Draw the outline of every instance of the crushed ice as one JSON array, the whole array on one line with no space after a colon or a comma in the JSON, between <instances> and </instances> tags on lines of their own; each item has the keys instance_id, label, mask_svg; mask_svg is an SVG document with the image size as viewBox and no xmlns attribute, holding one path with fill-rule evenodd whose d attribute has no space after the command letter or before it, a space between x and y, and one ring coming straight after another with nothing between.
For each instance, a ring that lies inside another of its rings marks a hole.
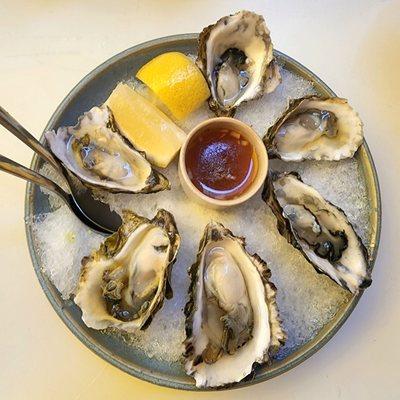
<instances>
[{"instance_id":1,"label":"crushed ice","mask_svg":"<svg viewBox=\"0 0 400 400\"><path fill-rule=\"evenodd\" d=\"M272 271L272 279L278 288L277 300L284 327L288 334L288 341L277 357L283 357L310 340L333 316L344 302L349 301L350 295L326 277L316 273L313 267L291 246L277 232L275 219L268 207L263 203L258 195L242 206L220 212L202 207L189 201L181 190L175 161L165 172L172 185L171 191L145 195L112 194L101 192L96 194L111 204L111 208L119 212L126 207L141 215L152 217L158 208L165 208L174 214L182 241L177 261L173 269L172 282L174 297L164 303L163 308L159 311L146 331L130 335L112 332L126 342L144 351L147 356L170 362L177 361L183 352L184 322L183 310L188 286L187 268L194 260L200 238L205 225L212 219L222 222L237 235L246 237L247 247L250 252L256 252L267 261ZM102 236L89 230L64 206L60 206L58 200L50 194L51 205L55 210L33 222L35 236L40 242L40 256L44 270L65 299L73 293L79 276L81 258L99 246ZM362 173L356 160L352 159L339 162L321 162L285 163L273 160L270 168L282 170L298 170L306 182L313 185L329 200L344 209L359 234L366 242L369 231L369 212L367 195ZM251 125L261 137L280 115L290 99L315 93L312 84L285 70L282 74L283 82L275 92L258 100L242 105L238 111L236 117ZM212 116L207 108L203 107L182 124L185 130L189 130L199 122ZM54 173L46 165L41 172L48 175Z\"/></svg>"}]
</instances>

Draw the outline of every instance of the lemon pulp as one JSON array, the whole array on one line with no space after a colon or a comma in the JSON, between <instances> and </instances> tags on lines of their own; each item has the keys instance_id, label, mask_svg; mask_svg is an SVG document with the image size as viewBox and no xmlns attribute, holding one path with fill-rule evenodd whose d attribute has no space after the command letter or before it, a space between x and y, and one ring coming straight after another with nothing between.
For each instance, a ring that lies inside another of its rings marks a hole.
<instances>
[{"instance_id":1,"label":"lemon pulp","mask_svg":"<svg viewBox=\"0 0 400 400\"><path fill-rule=\"evenodd\" d=\"M181 120L185 118L192 112L201 106L210 95L209 89L206 81L202 73L192 60L184 54L177 52L167 52L156 57L140 68L136 77L146 84L165 105L176 119Z\"/></svg>"}]
</instances>

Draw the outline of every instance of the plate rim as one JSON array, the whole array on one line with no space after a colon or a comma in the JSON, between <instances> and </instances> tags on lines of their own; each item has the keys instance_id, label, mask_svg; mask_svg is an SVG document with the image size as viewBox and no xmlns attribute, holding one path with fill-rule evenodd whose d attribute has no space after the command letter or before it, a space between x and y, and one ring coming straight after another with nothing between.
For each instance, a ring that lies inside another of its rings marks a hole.
<instances>
[{"instance_id":1,"label":"plate rim","mask_svg":"<svg viewBox=\"0 0 400 400\"><path fill-rule=\"evenodd\" d=\"M64 306L52 293L57 290L43 273L34 248L32 225L26 223L25 228L30 255L37 278L46 296L56 313L71 332L90 350L112 365L137 378L155 384L171 388L194 391L207 391L242 388L271 379L288 371L303 362L323 347L338 331L352 312L363 294L363 291L353 297L344 306L339 309L332 320L322 328L314 338L284 359L276 362L265 373L256 375L253 379L242 381L232 385L221 388L197 388L193 382L189 383L182 381L171 380L168 376L154 371L146 372L139 367L135 368L102 347L95 345L64 312ZM162 45L176 41L193 41L198 39L198 33L189 33L162 37L147 41L131 47L111 57L92 70L74 86L57 107L47 124L43 132L47 130L59 116L74 94L96 75L105 70L113 64L131 54L152 47ZM373 270L377 255L380 240L382 215L381 194L376 168L366 139L360 148L368 162L368 171L364 171L374 188L376 217L375 241L370 256L369 268ZM337 96L320 78L299 62L281 52L274 50L275 54L286 63L290 64L301 74L316 82L326 90L331 96ZM25 195L25 207L24 212L26 222L33 216L33 183L27 183ZM39 158L35 153L29 166L35 170L38 166Z\"/></svg>"}]
</instances>

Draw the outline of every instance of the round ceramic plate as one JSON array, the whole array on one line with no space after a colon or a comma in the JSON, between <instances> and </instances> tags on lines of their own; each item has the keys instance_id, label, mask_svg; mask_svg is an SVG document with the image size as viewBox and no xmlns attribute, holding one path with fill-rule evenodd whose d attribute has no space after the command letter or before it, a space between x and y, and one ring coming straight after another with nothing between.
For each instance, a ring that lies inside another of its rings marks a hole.
<instances>
[{"instance_id":1,"label":"round ceramic plate","mask_svg":"<svg viewBox=\"0 0 400 400\"><path fill-rule=\"evenodd\" d=\"M82 322L80 309L71 301L64 301L57 290L42 271L39 256L39 245L31 226L27 224L27 238L34 267L42 288L57 313L67 326L88 348L113 365L138 378L157 384L179 389L196 390L193 379L185 375L183 367L180 363L168 363L148 358L143 352L126 344L118 339L89 328ZM159 54L170 51L196 54L197 34L187 34L158 39L133 47L113 57L88 74L67 96L57 109L44 130L48 130L63 126L74 125L79 115L90 108L103 102L118 82L133 76L138 68ZM273 362L270 366L261 368L248 379L232 386L240 387L261 382L287 371L305 360L323 346L337 331L351 313L360 298L361 294L353 297L339 309L331 321L324 326L313 339L281 360ZM370 244L371 269L375 260L379 241L381 210L379 188L375 168L367 144L363 143L356 155L357 162L361 165L370 202L370 228L368 240ZM284 68L314 83L314 87L320 95L334 96L333 92L317 77L293 59L275 50L275 55ZM36 185L28 184L26 193L25 214L27 220L31 220L32 216L51 211L47 196L42 193ZM31 167L37 171L43 162L34 155Z\"/></svg>"}]
</instances>

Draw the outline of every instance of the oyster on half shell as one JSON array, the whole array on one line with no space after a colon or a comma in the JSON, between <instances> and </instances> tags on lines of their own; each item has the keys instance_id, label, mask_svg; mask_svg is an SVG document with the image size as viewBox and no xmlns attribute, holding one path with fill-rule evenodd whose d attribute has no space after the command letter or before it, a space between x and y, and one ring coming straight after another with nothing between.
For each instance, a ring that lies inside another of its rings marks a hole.
<instances>
[{"instance_id":1,"label":"oyster on half shell","mask_svg":"<svg viewBox=\"0 0 400 400\"><path fill-rule=\"evenodd\" d=\"M111 192L149 193L169 189L169 182L163 175L153 169L143 153L137 151L123 139L115 122L110 109L106 106L94 107L88 112L79 118L77 125L72 127L61 127L56 131L49 131L44 134L52 152L68 170L78 177L86 186L104 189Z\"/></svg>"},{"instance_id":2,"label":"oyster on half shell","mask_svg":"<svg viewBox=\"0 0 400 400\"><path fill-rule=\"evenodd\" d=\"M249 11L244 10L232 15L223 17L213 25L207 27L199 34L197 63L205 76L211 91L210 108L218 115L233 115L237 106L242 102L259 97L264 93L272 92L281 82L279 68L273 56L273 48L269 31L262 16Z\"/></svg>"},{"instance_id":3,"label":"oyster on half shell","mask_svg":"<svg viewBox=\"0 0 400 400\"><path fill-rule=\"evenodd\" d=\"M316 160L338 160L352 157L363 141L363 125L358 115L345 99L339 98L320 98L315 95L291 101L287 110L268 131L263 140L271 158L277 157L285 161L299 161L307 159Z\"/></svg>"},{"instance_id":4,"label":"oyster on half shell","mask_svg":"<svg viewBox=\"0 0 400 400\"><path fill-rule=\"evenodd\" d=\"M124 212L123 223L117 232L106 239L97 251L82 260L82 270L75 299L75 303L82 309L82 319L88 327L96 329L104 329L108 327L113 327L128 331L133 331L147 327L154 315L162 305L164 297L172 298L172 291L169 284L169 278L172 266L175 260L180 243L180 239L173 216L168 212L161 209L153 219L149 220L128 211Z\"/></svg>"},{"instance_id":5,"label":"oyster on half shell","mask_svg":"<svg viewBox=\"0 0 400 400\"><path fill-rule=\"evenodd\" d=\"M254 363L263 363L268 361L270 355L277 351L284 342L286 337L281 327L275 299L276 287L269 281L270 271L265 263L257 254L251 255L246 251L244 239L235 236L221 224L212 221L207 226L200 244L196 262L189 270L191 281L189 292L190 298L185 308L186 322L186 372L194 377L198 387L216 387L240 381L251 373Z\"/></svg>"},{"instance_id":6,"label":"oyster on half shell","mask_svg":"<svg viewBox=\"0 0 400 400\"><path fill-rule=\"evenodd\" d=\"M299 249L302 253L317 270L327 275L338 284L354 293L371 285L370 271L368 267L368 257L366 249L343 211L326 200L312 187L302 182L300 176L296 173L277 173L271 172L263 192L263 199L271 208L277 219L277 226L280 234L284 236L290 244Z\"/></svg>"}]
</instances>

